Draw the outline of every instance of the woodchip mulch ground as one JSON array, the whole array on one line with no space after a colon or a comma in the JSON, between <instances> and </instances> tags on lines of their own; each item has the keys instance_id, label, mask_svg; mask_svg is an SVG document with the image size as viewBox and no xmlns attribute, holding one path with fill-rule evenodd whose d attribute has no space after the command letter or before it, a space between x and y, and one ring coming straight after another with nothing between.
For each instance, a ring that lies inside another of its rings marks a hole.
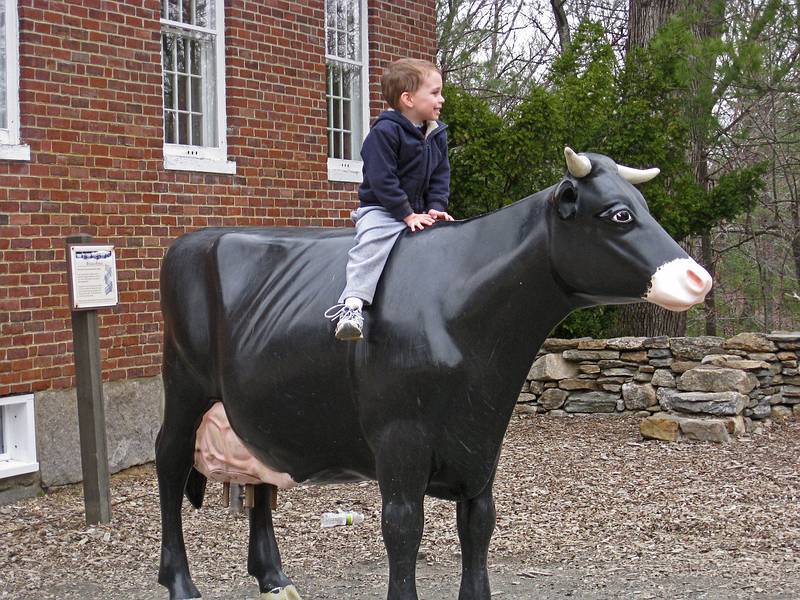
<instances>
[{"instance_id":1,"label":"woodchip mulch ground","mask_svg":"<svg viewBox=\"0 0 800 600\"><path fill-rule=\"evenodd\" d=\"M581 576L645 573L648 579L690 574L721 575L755 597L792 597L791 586L800 583L800 421L774 423L762 434L743 437L730 444L641 442L637 417L599 417L551 418L515 414L510 425L495 486L497 525L491 544L489 559L500 564L511 561L522 576L548 575L537 564L579 572ZM70 598L69 590L91 585L99 597L115 598L114 592L139 581L144 589L156 589L160 532L157 488L153 465L144 465L112 477L113 522L109 525L87 527L83 521L81 486L63 486L41 497L0 507L0 598ZM279 509L273 516L287 574L303 573L317 579L385 560L380 530L380 500L376 484L370 483L299 488L279 494ZM209 484L205 507L198 512L184 504L184 528L193 577L202 591L221 589L229 582L246 580L247 520L222 508L221 485ZM430 566L452 566L456 572L460 557L452 503L428 498L420 559ZM336 508L358 509L367 515L363 526L321 530L320 513Z\"/></svg>"}]
</instances>

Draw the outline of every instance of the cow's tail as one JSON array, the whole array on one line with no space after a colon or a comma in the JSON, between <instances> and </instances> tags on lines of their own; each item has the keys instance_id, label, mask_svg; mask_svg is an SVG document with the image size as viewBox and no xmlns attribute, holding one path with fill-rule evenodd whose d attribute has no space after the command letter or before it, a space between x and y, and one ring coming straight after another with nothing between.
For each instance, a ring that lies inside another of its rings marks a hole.
<instances>
[{"instance_id":1,"label":"cow's tail","mask_svg":"<svg viewBox=\"0 0 800 600\"><path fill-rule=\"evenodd\" d=\"M196 468L192 467L185 488L184 493L186 497L195 509L200 509L203 503L206 488L207 480L206 476L199 472Z\"/></svg>"}]
</instances>

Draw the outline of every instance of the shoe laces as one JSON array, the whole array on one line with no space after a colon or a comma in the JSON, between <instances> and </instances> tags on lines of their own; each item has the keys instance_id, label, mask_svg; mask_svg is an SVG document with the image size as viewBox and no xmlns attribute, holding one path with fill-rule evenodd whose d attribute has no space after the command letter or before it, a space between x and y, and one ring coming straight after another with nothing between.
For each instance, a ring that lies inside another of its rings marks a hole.
<instances>
[{"instance_id":1,"label":"shoe laces","mask_svg":"<svg viewBox=\"0 0 800 600\"><path fill-rule=\"evenodd\" d=\"M338 319L347 321L348 320L356 321L356 322L360 327L363 323L363 317L360 309L355 309L348 307L344 304L337 304L327 309L323 316L333 321Z\"/></svg>"}]
</instances>

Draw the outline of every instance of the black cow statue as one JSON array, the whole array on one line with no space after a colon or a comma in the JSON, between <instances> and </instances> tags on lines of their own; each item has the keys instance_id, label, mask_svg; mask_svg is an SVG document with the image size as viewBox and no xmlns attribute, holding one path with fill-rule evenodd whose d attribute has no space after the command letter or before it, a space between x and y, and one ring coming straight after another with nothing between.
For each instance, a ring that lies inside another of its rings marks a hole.
<instances>
[{"instance_id":1,"label":"black cow statue","mask_svg":"<svg viewBox=\"0 0 800 600\"><path fill-rule=\"evenodd\" d=\"M594 305L648 301L678 312L704 300L712 279L653 219L641 194L633 185L658 175L658 169L639 170L621 166L601 154L577 154L566 148L567 172L558 184L490 214L458 222L441 222L426 230L400 235L382 277L373 307L365 311L365 340L353 343L338 342L323 315L344 288L347 252L353 243L353 229L243 228L205 229L182 236L169 248L161 272L161 295L165 329L163 361L166 412L155 448L162 518L162 540L159 579L174 600L200 596L189 574L180 513L183 494L199 507L207 480L195 467L195 442L201 420L220 401L233 431L273 479L262 477L251 513L248 572L256 578L265 599L300 599L282 568L272 526L269 483L322 483L377 480L382 498L382 531L389 562L388 600L416 600L415 566L423 527L423 499L426 494L456 502L458 531L462 550L461 600L490 599L487 552L495 521L492 489L503 437L532 359L550 331L574 309Z\"/></svg>"}]
</instances>

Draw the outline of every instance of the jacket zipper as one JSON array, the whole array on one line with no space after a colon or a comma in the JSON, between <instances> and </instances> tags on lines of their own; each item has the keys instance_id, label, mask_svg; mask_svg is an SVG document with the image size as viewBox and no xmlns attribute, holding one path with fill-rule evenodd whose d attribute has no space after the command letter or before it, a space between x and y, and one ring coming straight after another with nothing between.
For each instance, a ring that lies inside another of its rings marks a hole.
<instances>
[{"instance_id":1,"label":"jacket zipper","mask_svg":"<svg viewBox=\"0 0 800 600\"><path fill-rule=\"evenodd\" d=\"M434 130L431 135L425 136L423 141L423 145L425 156L425 169L424 171L425 175L417 190L416 195L416 202L418 206L421 206L421 197L422 189L425 184L425 178L427 175L427 170L428 168L430 155L429 154L429 139L433 137L433 133L438 130Z\"/></svg>"}]
</instances>

